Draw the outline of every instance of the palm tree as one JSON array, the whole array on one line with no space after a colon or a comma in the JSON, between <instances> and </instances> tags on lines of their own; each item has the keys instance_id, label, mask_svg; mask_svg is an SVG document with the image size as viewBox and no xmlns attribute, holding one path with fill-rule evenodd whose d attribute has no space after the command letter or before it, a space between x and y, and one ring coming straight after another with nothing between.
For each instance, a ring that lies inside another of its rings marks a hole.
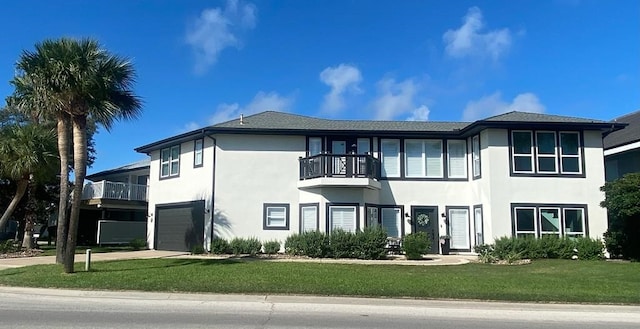
<instances>
[{"instance_id":1,"label":"palm tree","mask_svg":"<svg viewBox=\"0 0 640 329\"><path fill-rule=\"evenodd\" d=\"M55 151L55 137L53 131L42 126L33 124L23 126L17 125L4 128L0 133L0 176L15 182L17 187L14 197L0 219L0 230L4 227L28 189L29 185L39 181L47 180L56 173L58 158ZM29 241L24 247L31 248L33 221L33 216L27 216L26 220L24 241Z\"/></svg>"},{"instance_id":2,"label":"palm tree","mask_svg":"<svg viewBox=\"0 0 640 329\"><path fill-rule=\"evenodd\" d=\"M133 93L132 88L135 81L135 71L132 64L127 60L112 54L103 49L97 41L88 39L79 40L66 38L55 40L49 40L36 44L34 52L24 51L17 65L20 73L14 80L18 98L24 97L24 104L39 108L50 115L56 115L58 122L58 144L61 160L61 195L58 233L66 234L66 245L63 241L63 261L65 272L73 273L77 230L83 184L86 174L87 148L87 117L92 119L109 131L116 120L137 118L141 113L142 104L140 98ZM73 163L74 179L71 212L66 232L61 232L60 225L66 219L61 208L66 208L67 194L64 190L62 180L67 178L62 162L70 141L63 136L68 136L69 120L73 134Z\"/></svg>"}]
</instances>

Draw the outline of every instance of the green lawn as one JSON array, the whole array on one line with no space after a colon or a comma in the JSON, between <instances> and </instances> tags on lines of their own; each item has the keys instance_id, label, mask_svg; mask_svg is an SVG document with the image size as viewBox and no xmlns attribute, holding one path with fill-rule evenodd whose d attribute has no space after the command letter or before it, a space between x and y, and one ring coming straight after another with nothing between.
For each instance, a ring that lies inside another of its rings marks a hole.
<instances>
[{"instance_id":1,"label":"green lawn","mask_svg":"<svg viewBox=\"0 0 640 329\"><path fill-rule=\"evenodd\" d=\"M82 272L84 263L77 264L78 273L71 275L62 273L61 267L54 265L44 265L4 270L0 271L0 285L90 289L260 294L304 294L346 296L437 298L552 302L618 303L640 304L640 263L631 263L592 261L540 260L528 265L508 266L473 264L449 266L357 265L255 261L195 259L153 259L104 262L93 263L91 272Z\"/></svg>"}]
</instances>

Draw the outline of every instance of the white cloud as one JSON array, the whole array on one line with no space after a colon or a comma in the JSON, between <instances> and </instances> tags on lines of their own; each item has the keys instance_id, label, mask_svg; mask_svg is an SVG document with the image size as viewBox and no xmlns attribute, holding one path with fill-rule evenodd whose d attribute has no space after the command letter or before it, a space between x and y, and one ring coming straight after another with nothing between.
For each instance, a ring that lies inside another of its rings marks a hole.
<instances>
[{"instance_id":1,"label":"white cloud","mask_svg":"<svg viewBox=\"0 0 640 329\"><path fill-rule=\"evenodd\" d=\"M195 56L195 69L196 73L202 74L211 66L216 63L219 53L226 48L231 47L239 48L243 45L238 37L238 33L244 30L253 29L256 23L256 6L251 3L245 3L238 0L227 0L225 8L210 8L203 10L198 18L193 22L189 26L186 33L186 43L191 46Z\"/></svg>"},{"instance_id":2,"label":"white cloud","mask_svg":"<svg viewBox=\"0 0 640 329\"><path fill-rule=\"evenodd\" d=\"M430 112L429 108L425 105L423 105L413 110L413 112L410 117L407 118L407 121L428 121Z\"/></svg>"},{"instance_id":3,"label":"white cloud","mask_svg":"<svg viewBox=\"0 0 640 329\"><path fill-rule=\"evenodd\" d=\"M495 61L510 48L512 39L511 31L507 28L494 30L483 32L484 23L482 13L480 9L476 7L471 7L464 18L463 23L457 30L449 30L444 33L443 38L446 45L446 53L453 57L460 58L468 56L490 57Z\"/></svg>"},{"instance_id":4,"label":"white cloud","mask_svg":"<svg viewBox=\"0 0 640 329\"><path fill-rule=\"evenodd\" d=\"M267 92L259 91L256 95L249 103L244 106L240 106L240 104L236 103L229 104L223 103L218 106L214 114L209 120L209 124L215 124L237 118L242 114L246 116L269 110L284 112L289 112L294 100L293 97L284 97L275 92L265 93Z\"/></svg>"},{"instance_id":5,"label":"white cloud","mask_svg":"<svg viewBox=\"0 0 640 329\"><path fill-rule=\"evenodd\" d=\"M412 115L407 119L428 117L429 109L424 105L416 107L414 99L419 87L411 78L401 82L396 82L395 79L389 78L381 79L377 84L378 94L376 98L373 102L374 115L376 120L390 120L409 113Z\"/></svg>"},{"instance_id":6,"label":"white cloud","mask_svg":"<svg viewBox=\"0 0 640 329\"><path fill-rule=\"evenodd\" d=\"M473 121L500 114L513 111L540 113L544 113L546 109L535 94L531 93L523 93L518 95L509 103L503 100L500 92L499 91L487 96L483 97L476 101L470 101L465 108L463 114L463 121Z\"/></svg>"},{"instance_id":7,"label":"white cloud","mask_svg":"<svg viewBox=\"0 0 640 329\"><path fill-rule=\"evenodd\" d=\"M322 111L329 113L335 113L341 110L345 107L344 94L349 93L357 93L361 92L358 85L362 80L362 75L358 68L354 66L346 64L341 64L337 66L325 68L320 74L320 80L332 89L324 96L324 101L322 107Z\"/></svg>"}]
</instances>

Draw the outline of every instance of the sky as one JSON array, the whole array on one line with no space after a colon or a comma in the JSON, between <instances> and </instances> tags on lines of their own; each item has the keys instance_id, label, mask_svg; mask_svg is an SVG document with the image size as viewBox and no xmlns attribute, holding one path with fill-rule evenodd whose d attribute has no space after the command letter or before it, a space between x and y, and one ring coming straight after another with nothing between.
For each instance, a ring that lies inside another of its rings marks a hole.
<instances>
[{"instance_id":1,"label":"sky","mask_svg":"<svg viewBox=\"0 0 640 329\"><path fill-rule=\"evenodd\" d=\"M143 116L134 121L117 123L109 132L101 128L96 136L97 160L87 173L94 173L144 159L134 148L190 130L268 110L273 110L331 119L471 121L514 110L608 120L640 109L640 0L521 0L517 1L335 0L223 0L43 1L4 1L0 13L0 94L3 99L14 91L9 82L15 74L15 63L23 50L33 50L36 42L63 37L94 38L110 52L130 59L138 73L134 91L144 100Z\"/></svg>"}]
</instances>

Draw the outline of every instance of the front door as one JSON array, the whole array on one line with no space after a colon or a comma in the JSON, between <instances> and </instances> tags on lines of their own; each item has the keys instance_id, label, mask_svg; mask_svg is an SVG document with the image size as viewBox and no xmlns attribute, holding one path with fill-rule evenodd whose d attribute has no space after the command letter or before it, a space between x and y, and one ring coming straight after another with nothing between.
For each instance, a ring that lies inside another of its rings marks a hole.
<instances>
[{"instance_id":1,"label":"front door","mask_svg":"<svg viewBox=\"0 0 640 329\"><path fill-rule=\"evenodd\" d=\"M411 206L412 215L411 213L412 229L413 232L426 232L428 235L431 242L431 245L429 253L434 254L439 254L439 239L438 216L437 207L433 206Z\"/></svg>"}]
</instances>

